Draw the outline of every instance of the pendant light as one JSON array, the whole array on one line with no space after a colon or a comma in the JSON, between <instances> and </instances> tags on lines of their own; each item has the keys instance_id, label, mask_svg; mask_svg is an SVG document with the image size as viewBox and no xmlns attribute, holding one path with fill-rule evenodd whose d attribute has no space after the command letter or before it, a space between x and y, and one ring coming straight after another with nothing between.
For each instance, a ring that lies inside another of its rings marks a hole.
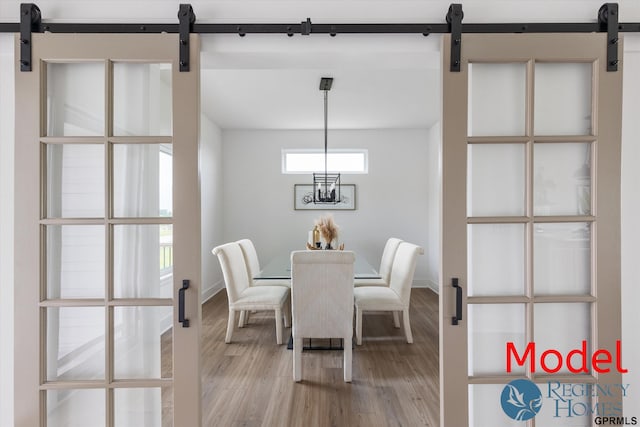
<instances>
[{"instance_id":1,"label":"pendant light","mask_svg":"<svg viewBox=\"0 0 640 427\"><path fill-rule=\"evenodd\" d=\"M327 164L328 123L328 92L332 86L333 78L329 77L321 78L319 89L324 92L324 173L313 173L313 204L338 204L341 200L341 194L340 173L328 173Z\"/></svg>"}]
</instances>

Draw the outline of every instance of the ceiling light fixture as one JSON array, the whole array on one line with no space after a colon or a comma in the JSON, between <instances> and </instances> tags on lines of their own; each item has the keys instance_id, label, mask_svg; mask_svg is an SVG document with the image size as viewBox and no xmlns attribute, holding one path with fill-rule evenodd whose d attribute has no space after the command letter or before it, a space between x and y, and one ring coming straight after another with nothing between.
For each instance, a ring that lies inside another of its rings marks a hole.
<instances>
[{"instance_id":1,"label":"ceiling light fixture","mask_svg":"<svg viewBox=\"0 0 640 427\"><path fill-rule=\"evenodd\" d=\"M314 189L313 204L338 204L341 200L341 194L340 173L328 173L327 160L328 126L328 91L332 88L333 78L329 77L321 78L319 89L324 92L324 173L313 173L313 187Z\"/></svg>"}]
</instances>

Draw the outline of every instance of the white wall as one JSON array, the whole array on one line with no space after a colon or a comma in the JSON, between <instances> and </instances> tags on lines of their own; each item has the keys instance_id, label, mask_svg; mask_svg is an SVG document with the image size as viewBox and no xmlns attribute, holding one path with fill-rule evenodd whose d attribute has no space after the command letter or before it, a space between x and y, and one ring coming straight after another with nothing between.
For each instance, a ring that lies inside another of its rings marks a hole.
<instances>
[{"instance_id":1,"label":"white wall","mask_svg":"<svg viewBox=\"0 0 640 427\"><path fill-rule=\"evenodd\" d=\"M205 301L224 287L221 270L218 262L211 252L212 248L223 242L222 206L222 135L219 127L205 116L201 114L200 129L200 168L201 190L201 236L202 276L202 300Z\"/></svg>"},{"instance_id":2,"label":"white wall","mask_svg":"<svg viewBox=\"0 0 640 427\"><path fill-rule=\"evenodd\" d=\"M13 321L14 309L13 300L14 296L13 287L13 245L14 232L13 223L13 210L14 190L13 186L14 130L14 102L13 87L14 83L13 40L13 35L0 34L0 350L0 406L0 426L13 426Z\"/></svg>"},{"instance_id":3,"label":"white wall","mask_svg":"<svg viewBox=\"0 0 640 427\"><path fill-rule=\"evenodd\" d=\"M356 211L332 211L339 228L339 240L363 257L372 265L378 266L385 242L390 237L397 237L424 247L428 245L426 219L428 214L427 191L428 159L428 130L329 130L329 148L365 148L369 150L369 174L342 175L342 184L356 184ZM311 175L281 174L281 148L323 148L323 131L223 131L224 151L224 211L225 241L247 237L253 240L262 264L266 263L274 256L296 249L303 249L307 240L307 232L313 228L314 219L320 217L324 211L294 211L293 206L293 188L296 183L311 183ZM415 275L415 284L424 286L428 277L426 259L420 256Z\"/></svg>"},{"instance_id":4,"label":"white wall","mask_svg":"<svg viewBox=\"0 0 640 427\"><path fill-rule=\"evenodd\" d=\"M636 388L625 401L626 408L634 408L628 411L628 415L637 415L637 408L640 408L640 385L638 381L640 369L640 340L637 327L640 323L640 311L636 307L640 299L640 251L639 247L640 237L640 185L640 174L638 165L640 161L640 122L638 118L640 114L640 80L638 76L640 72L640 35L625 35L625 46L623 90L622 159L621 217L622 233L621 243L622 247L622 326L623 358L629 373L623 376L623 381L630 383Z\"/></svg>"}]
</instances>

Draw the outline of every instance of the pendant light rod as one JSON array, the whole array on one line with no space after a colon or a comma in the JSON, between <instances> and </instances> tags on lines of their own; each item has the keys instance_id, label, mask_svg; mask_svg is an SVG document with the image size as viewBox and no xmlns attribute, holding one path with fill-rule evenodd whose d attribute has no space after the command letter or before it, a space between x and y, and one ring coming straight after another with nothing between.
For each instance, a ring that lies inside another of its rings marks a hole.
<instances>
[{"instance_id":1,"label":"pendant light rod","mask_svg":"<svg viewBox=\"0 0 640 427\"><path fill-rule=\"evenodd\" d=\"M325 189L329 188L328 187L328 163L327 159L328 155L328 91L331 90L333 78L329 77L322 77L320 83L320 90L324 90L324 161L325 169L324 167L325 177Z\"/></svg>"},{"instance_id":2,"label":"pendant light rod","mask_svg":"<svg viewBox=\"0 0 640 427\"><path fill-rule=\"evenodd\" d=\"M324 149L325 183L325 189L327 185L328 161L327 162L328 155L328 90L324 90Z\"/></svg>"}]
</instances>

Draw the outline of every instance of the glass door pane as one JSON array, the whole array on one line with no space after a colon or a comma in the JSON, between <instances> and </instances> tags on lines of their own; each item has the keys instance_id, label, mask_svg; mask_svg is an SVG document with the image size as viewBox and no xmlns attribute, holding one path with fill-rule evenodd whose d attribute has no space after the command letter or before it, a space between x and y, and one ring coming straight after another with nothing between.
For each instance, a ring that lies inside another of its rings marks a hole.
<instances>
[{"instance_id":1,"label":"glass door pane","mask_svg":"<svg viewBox=\"0 0 640 427\"><path fill-rule=\"evenodd\" d=\"M526 63L469 63L469 86L468 135L473 136L492 136L525 135L525 129Z\"/></svg>"},{"instance_id":2,"label":"glass door pane","mask_svg":"<svg viewBox=\"0 0 640 427\"><path fill-rule=\"evenodd\" d=\"M173 228L172 224L148 225L114 225L114 298L171 298L172 294L173 274ZM135 269L136 260L139 260Z\"/></svg>"},{"instance_id":3,"label":"glass door pane","mask_svg":"<svg viewBox=\"0 0 640 427\"><path fill-rule=\"evenodd\" d=\"M495 402L499 402L504 386L501 384L484 384L480 385L469 385L469 418L470 420L469 427L486 427L490 426L511 427L521 427L526 424L521 421L512 420L504 415L499 409L497 410Z\"/></svg>"},{"instance_id":4,"label":"glass door pane","mask_svg":"<svg viewBox=\"0 0 640 427\"><path fill-rule=\"evenodd\" d=\"M535 111L534 115L535 135L592 135L592 129L592 62L576 63L542 62L535 62Z\"/></svg>"},{"instance_id":5,"label":"glass door pane","mask_svg":"<svg viewBox=\"0 0 640 427\"><path fill-rule=\"evenodd\" d=\"M165 63L131 63L117 62L113 64L114 84L114 115L113 134L117 136L172 136L172 89L171 85L172 73L172 65Z\"/></svg>"},{"instance_id":6,"label":"glass door pane","mask_svg":"<svg viewBox=\"0 0 640 427\"><path fill-rule=\"evenodd\" d=\"M591 215L591 143L547 143L534 145L534 214L539 216L544 215Z\"/></svg>"},{"instance_id":7,"label":"glass door pane","mask_svg":"<svg viewBox=\"0 0 640 427\"><path fill-rule=\"evenodd\" d=\"M47 177L46 181L47 195L47 218L83 218L87 217L100 218L104 216L105 206L105 168L104 144L47 144L46 149L46 161Z\"/></svg>"},{"instance_id":8,"label":"glass door pane","mask_svg":"<svg viewBox=\"0 0 640 427\"><path fill-rule=\"evenodd\" d=\"M47 136L104 136L105 124L105 79L104 62L93 62L59 63L49 62L47 66L47 117Z\"/></svg>"},{"instance_id":9,"label":"glass door pane","mask_svg":"<svg viewBox=\"0 0 640 427\"><path fill-rule=\"evenodd\" d=\"M468 251L468 296L525 295L526 288L525 283L526 278L525 269L525 242L526 236L524 224L472 224L467 227Z\"/></svg>"},{"instance_id":10,"label":"glass door pane","mask_svg":"<svg viewBox=\"0 0 640 427\"><path fill-rule=\"evenodd\" d=\"M85 426L89 425L99 427L106 425L105 390L101 389L67 389L63 390L51 390L46 392L47 418L47 427L55 427Z\"/></svg>"},{"instance_id":11,"label":"glass door pane","mask_svg":"<svg viewBox=\"0 0 640 427\"><path fill-rule=\"evenodd\" d=\"M524 348L525 342L525 304L476 304L469 306L469 375L497 375L504 374L504 342L512 342L519 348ZM524 375L524 367L517 366L511 373L515 375Z\"/></svg>"},{"instance_id":12,"label":"glass door pane","mask_svg":"<svg viewBox=\"0 0 640 427\"><path fill-rule=\"evenodd\" d=\"M467 200L467 210L469 216L522 216L525 212L525 165L525 144L471 144L468 149ZM502 167L495 167L498 163Z\"/></svg>"},{"instance_id":13,"label":"glass door pane","mask_svg":"<svg viewBox=\"0 0 640 427\"><path fill-rule=\"evenodd\" d=\"M591 228L590 223L543 223L534 225L534 291L536 295L591 295Z\"/></svg>"},{"instance_id":14,"label":"glass door pane","mask_svg":"<svg viewBox=\"0 0 640 427\"><path fill-rule=\"evenodd\" d=\"M171 334L169 328L172 322L172 312L171 307L158 307L130 306L126 307L114 307L114 330L115 334L114 341L114 375L115 379L154 378L172 378L171 368L172 350L169 346L163 350L163 344L168 344L163 339L163 335L168 331L167 338L171 344ZM168 362L163 365L163 358Z\"/></svg>"},{"instance_id":15,"label":"glass door pane","mask_svg":"<svg viewBox=\"0 0 640 427\"><path fill-rule=\"evenodd\" d=\"M47 332L47 381L84 380L105 379L105 310L101 307L51 307L46 310Z\"/></svg>"},{"instance_id":16,"label":"glass door pane","mask_svg":"<svg viewBox=\"0 0 640 427\"><path fill-rule=\"evenodd\" d=\"M47 261L46 298L53 299L94 298L103 299L105 295L105 227L101 225L51 225L46 227L46 249Z\"/></svg>"},{"instance_id":17,"label":"glass door pane","mask_svg":"<svg viewBox=\"0 0 640 427\"><path fill-rule=\"evenodd\" d=\"M159 388L133 389L130 388L126 389L118 389L114 390L115 412L115 427L122 427L157 426L165 426L167 416L172 414L163 414L163 410L162 403L164 390Z\"/></svg>"},{"instance_id":18,"label":"glass door pane","mask_svg":"<svg viewBox=\"0 0 640 427\"><path fill-rule=\"evenodd\" d=\"M115 217L140 217L144 218L159 217L171 217L173 209L173 182L172 178L173 158L173 149L172 144L113 144L113 208Z\"/></svg>"},{"instance_id":19,"label":"glass door pane","mask_svg":"<svg viewBox=\"0 0 640 427\"><path fill-rule=\"evenodd\" d=\"M562 355L566 355L574 349L581 349L583 340L587 342L587 355L592 354L591 343L591 305L584 303L541 303L534 306L534 333L536 345L541 349L552 349L557 351ZM570 372L565 362L559 365L556 356L552 355L547 358L549 371L557 369L559 374Z\"/></svg>"}]
</instances>

